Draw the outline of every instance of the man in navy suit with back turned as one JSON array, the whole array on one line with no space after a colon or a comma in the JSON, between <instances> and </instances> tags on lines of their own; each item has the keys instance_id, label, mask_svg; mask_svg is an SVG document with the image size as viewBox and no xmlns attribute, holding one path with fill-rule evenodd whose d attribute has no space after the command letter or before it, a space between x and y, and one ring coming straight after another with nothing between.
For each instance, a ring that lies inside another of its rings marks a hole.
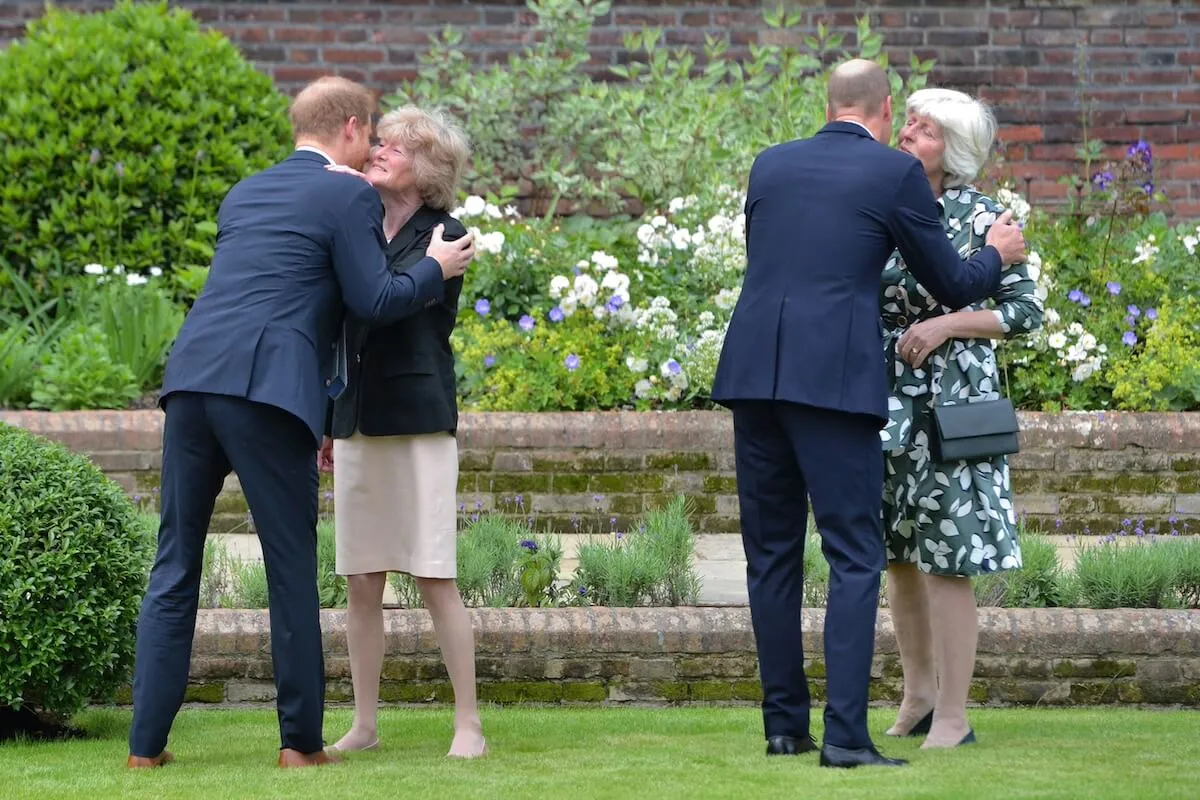
<instances>
[{"instance_id":1,"label":"man in navy suit with back turned","mask_svg":"<svg viewBox=\"0 0 1200 800\"><path fill-rule=\"evenodd\" d=\"M290 114L297 147L288 159L235 185L221 205L215 251L208 281L181 329L168 361L161 398L165 416L158 551L138 626L129 767L157 767L171 760L166 739L186 691L204 545L216 497L230 471L237 473L261 540L269 590L271 639L281 740L279 766L310 766L333 760L323 752L324 671L316 578L317 452L324 430L338 337L346 307L360 318L387 323L441 300L444 281L462 275L475 252L471 235L446 243L437 229L425 258L404 274L392 275L386 266L381 201L375 189L360 179L325 169L334 163L361 169L369 154L374 97L366 88L342 78L323 78L306 87L294 100Z\"/></svg>"},{"instance_id":2,"label":"man in navy suit with back turned","mask_svg":"<svg viewBox=\"0 0 1200 800\"><path fill-rule=\"evenodd\" d=\"M905 762L880 755L867 730L868 695L881 571L886 567L881 515L884 468L879 430L886 421L887 390L879 306L880 275L890 254L897 247L916 277L946 306L961 307L990 295L998 287L1003 265L1022 261L1025 241L1006 214L996 221L979 255L964 263L946 238L935 199L918 160L889 146L893 110L886 72L870 61L854 60L837 67L828 83L827 125L813 137L771 147L757 157L750 175L745 209L748 264L742 291L727 331L711 398L733 410L735 458L750 605L764 693L763 712L768 755L792 755L818 749L809 734L809 697L802 652L801 609L807 500L811 502L831 573L825 627L827 694L821 766L900 765Z\"/></svg>"}]
</instances>

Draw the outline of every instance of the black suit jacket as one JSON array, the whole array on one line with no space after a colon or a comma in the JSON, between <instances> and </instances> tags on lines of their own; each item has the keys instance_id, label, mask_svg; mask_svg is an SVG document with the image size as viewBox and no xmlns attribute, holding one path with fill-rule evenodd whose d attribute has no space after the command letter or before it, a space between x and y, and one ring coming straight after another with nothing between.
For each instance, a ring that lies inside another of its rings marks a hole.
<instances>
[{"instance_id":1,"label":"black suit jacket","mask_svg":"<svg viewBox=\"0 0 1200 800\"><path fill-rule=\"evenodd\" d=\"M358 317L384 324L417 312L444 298L442 269L431 257L415 264L404 274L388 272L382 226L382 203L376 190L360 178L328 171L323 155L299 150L284 161L236 184L221 204L215 250L208 279L180 331L168 359L160 402L166 403L174 392L197 392L233 396L281 408L305 422L317 444L324 427L337 338L346 309Z\"/></svg>"},{"instance_id":2,"label":"black suit jacket","mask_svg":"<svg viewBox=\"0 0 1200 800\"><path fill-rule=\"evenodd\" d=\"M965 262L947 239L933 193L918 159L874 140L864 128L849 122L832 122L810 139L792 141L763 151L752 166L745 209L748 263L742 290L727 331L710 397L724 406L740 400L774 400L873 416L883 424L887 419L888 378L885 365L879 305L880 277L890 255L897 248L916 277L942 303L957 309L993 294L1001 278L1001 255L990 245Z\"/></svg>"},{"instance_id":3,"label":"black suit jacket","mask_svg":"<svg viewBox=\"0 0 1200 800\"><path fill-rule=\"evenodd\" d=\"M347 319L348 363L347 389L333 404L331 432L334 438L347 438L357 431L368 436L409 435L457 430L456 376L450 337L454 327L463 281L461 277L446 281L443 296L416 314L386 326L372 327L358 318ZM422 206L388 244L388 265L394 274L402 274L424 259L435 225L444 223L443 239L454 240L466 234L464 226L445 212Z\"/></svg>"}]
</instances>

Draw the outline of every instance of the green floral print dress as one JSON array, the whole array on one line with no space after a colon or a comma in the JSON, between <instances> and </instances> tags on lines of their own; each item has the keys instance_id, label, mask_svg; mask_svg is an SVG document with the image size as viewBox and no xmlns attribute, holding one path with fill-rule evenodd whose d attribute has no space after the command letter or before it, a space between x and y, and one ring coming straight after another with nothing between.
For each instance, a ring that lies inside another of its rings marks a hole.
<instances>
[{"instance_id":1,"label":"green floral print dress","mask_svg":"<svg viewBox=\"0 0 1200 800\"><path fill-rule=\"evenodd\" d=\"M978 462L936 463L930 456L931 408L936 396L943 402L975 402L1001 396L994 346L990 339L950 339L916 369L896 355L896 344L907 328L915 323L955 311L938 303L908 270L898 252L891 257L881 277L881 310L886 358L890 378L889 421L880 433L885 454L884 528L889 562L914 563L925 573L953 576L969 576L1022 566L1007 460L1002 456ZM993 200L969 186L947 190L938 201L948 237L964 258L982 249L988 229L1003 209ZM1041 326L1043 307L1027 264L1006 268L999 290L991 300L961 310L993 310L1006 338L1027 334Z\"/></svg>"}]
</instances>

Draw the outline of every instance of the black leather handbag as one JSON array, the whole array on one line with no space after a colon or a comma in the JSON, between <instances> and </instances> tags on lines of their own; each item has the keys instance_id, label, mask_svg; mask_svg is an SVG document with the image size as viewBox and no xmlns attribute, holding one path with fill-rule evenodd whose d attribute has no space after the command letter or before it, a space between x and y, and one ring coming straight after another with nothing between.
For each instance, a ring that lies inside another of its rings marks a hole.
<instances>
[{"instance_id":1,"label":"black leather handbag","mask_svg":"<svg viewBox=\"0 0 1200 800\"><path fill-rule=\"evenodd\" d=\"M932 408L932 423L930 435L930 454L937 463L952 463L962 461L984 461L996 456L1019 453L1019 424L1014 407L1009 399L1001 395L998 399L970 402L962 401L951 404L935 402ZM948 365L953 341L947 342L943 356L943 364ZM1001 376L998 369L997 380Z\"/></svg>"},{"instance_id":2,"label":"black leather handbag","mask_svg":"<svg viewBox=\"0 0 1200 800\"><path fill-rule=\"evenodd\" d=\"M1002 397L994 400L953 404L935 404L932 409L933 421L930 444L931 455L938 463L950 463L962 461L984 461L996 456L1019 453L1019 424L1013 405L1009 399Z\"/></svg>"}]
</instances>

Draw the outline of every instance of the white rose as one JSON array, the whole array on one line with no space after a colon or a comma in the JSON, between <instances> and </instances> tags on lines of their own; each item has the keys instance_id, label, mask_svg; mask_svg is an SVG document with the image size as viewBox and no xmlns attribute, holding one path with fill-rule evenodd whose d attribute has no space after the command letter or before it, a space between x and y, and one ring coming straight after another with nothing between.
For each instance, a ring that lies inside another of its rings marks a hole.
<instances>
[{"instance_id":1,"label":"white rose","mask_svg":"<svg viewBox=\"0 0 1200 800\"><path fill-rule=\"evenodd\" d=\"M484 212L488 217L495 219L500 219L503 215L500 209L494 205L489 203L485 205Z\"/></svg>"},{"instance_id":2,"label":"white rose","mask_svg":"<svg viewBox=\"0 0 1200 800\"><path fill-rule=\"evenodd\" d=\"M96 263L92 263L85 266L83 270L86 274L93 275L105 275L106 269L103 265Z\"/></svg>"},{"instance_id":3,"label":"white rose","mask_svg":"<svg viewBox=\"0 0 1200 800\"><path fill-rule=\"evenodd\" d=\"M564 292L568 291L570 287L570 280L566 277L558 274L551 279L549 293L551 298L556 299L560 298Z\"/></svg>"},{"instance_id":4,"label":"white rose","mask_svg":"<svg viewBox=\"0 0 1200 800\"><path fill-rule=\"evenodd\" d=\"M477 216L485 212L487 204L483 198L478 196L472 195L467 198L463 206L463 213L467 216Z\"/></svg>"}]
</instances>

